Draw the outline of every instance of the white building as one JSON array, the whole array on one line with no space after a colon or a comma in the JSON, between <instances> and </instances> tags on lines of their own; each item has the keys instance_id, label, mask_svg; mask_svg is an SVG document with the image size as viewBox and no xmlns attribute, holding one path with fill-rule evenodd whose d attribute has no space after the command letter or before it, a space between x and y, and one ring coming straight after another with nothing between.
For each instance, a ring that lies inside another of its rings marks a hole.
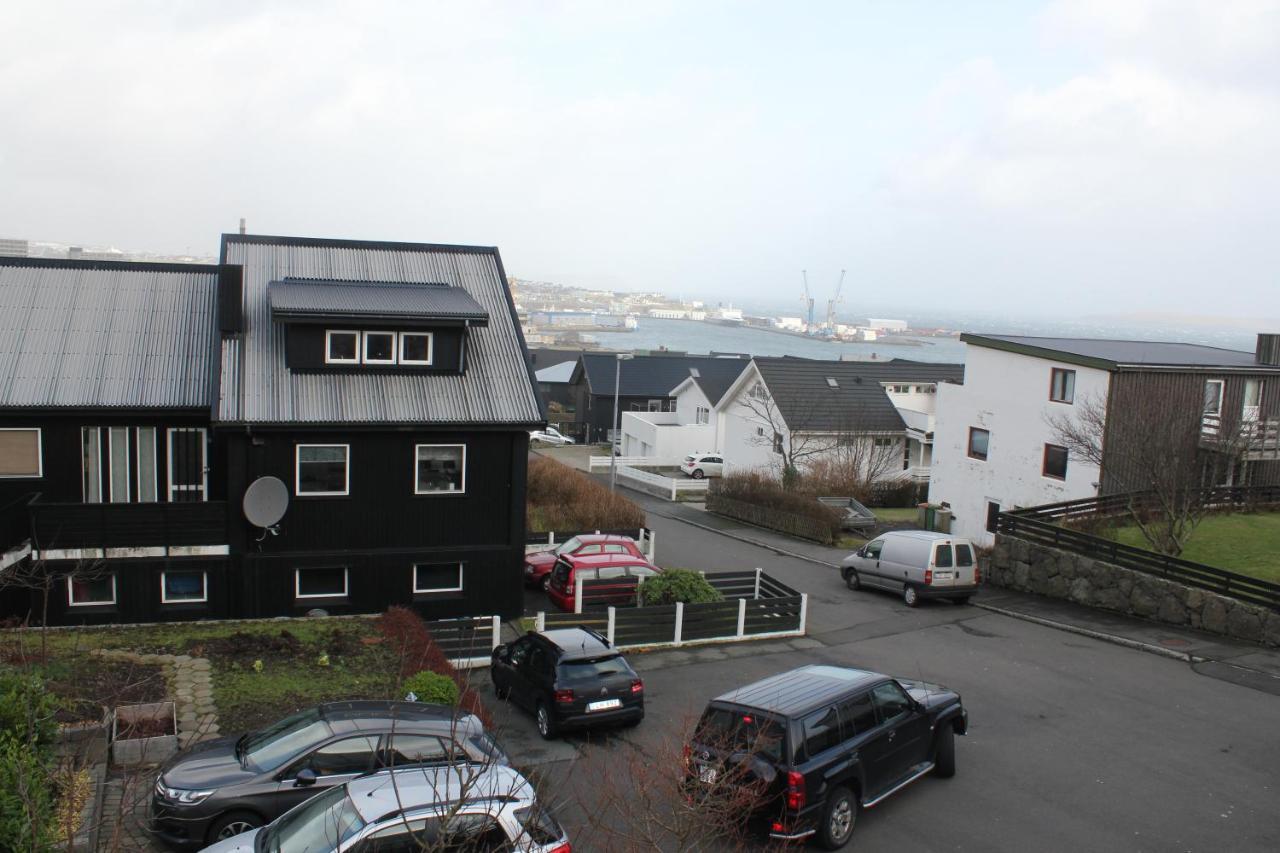
<instances>
[{"instance_id":1,"label":"white building","mask_svg":"<svg viewBox=\"0 0 1280 853\"><path fill-rule=\"evenodd\" d=\"M805 328L805 323L802 317L798 317L785 316L775 318L774 323L775 327L784 330L790 331L803 332Z\"/></svg>"},{"instance_id":2,"label":"white building","mask_svg":"<svg viewBox=\"0 0 1280 853\"><path fill-rule=\"evenodd\" d=\"M868 318L867 323L868 328L880 331L906 331L909 327L907 321L895 319L877 318Z\"/></svg>"},{"instance_id":3,"label":"white building","mask_svg":"<svg viewBox=\"0 0 1280 853\"><path fill-rule=\"evenodd\" d=\"M714 416L715 406L748 364L745 360L736 358L699 359L697 365L688 367L688 374L667 393L675 400L674 410L665 412L624 411L621 419L623 456L649 457L662 460L675 461L693 452L718 450L718 422Z\"/></svg>"}]
</instances>

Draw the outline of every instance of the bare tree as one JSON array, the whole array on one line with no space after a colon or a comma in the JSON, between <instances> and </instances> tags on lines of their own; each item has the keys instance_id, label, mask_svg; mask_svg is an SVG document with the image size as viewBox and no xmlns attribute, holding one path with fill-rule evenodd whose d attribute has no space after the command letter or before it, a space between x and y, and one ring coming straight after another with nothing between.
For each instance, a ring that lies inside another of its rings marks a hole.
<instances>
[{"instance_id":1,"label":"bare tree","mask_svg":"<svg viewBox=\"0 0 1280 853\"><path fill-rule=\"evenodd\" d=\"M47 642L48 617L51 601L58 590L69 589L69 585L81 581L92 581L107 576L105 564L100 560L79 560L69 567L56 568L43 559L23 559L0 572L0 590L23 590L30 593L36 604L28 612L25 619L27 625L34 624L40 626L40 663L47 662L48 651Z\"/></svg>"},{"instance_id":2,"label":"bare tree","mask_svg":"<svg viewBox=\"0 0 1280 853\"><path fill-rule=\"evenodd\" d=\"M1175 396L1147 400L1142 407L1108 407L1106 399L1096 394L1077 399L1069 411L1054 413L1046 418L1056 442L1068 449L1068 458L1086 461L1099 469L1099 487L1105 492L1126 494L1126 514L1154 550L1172 556L1179 556L1205 514L1213 508L1211 487L1221 483L1236 484L1248 474L1243 462L1249 445L1249 425L1208 417Z\"/></svg>"}]
</instances>

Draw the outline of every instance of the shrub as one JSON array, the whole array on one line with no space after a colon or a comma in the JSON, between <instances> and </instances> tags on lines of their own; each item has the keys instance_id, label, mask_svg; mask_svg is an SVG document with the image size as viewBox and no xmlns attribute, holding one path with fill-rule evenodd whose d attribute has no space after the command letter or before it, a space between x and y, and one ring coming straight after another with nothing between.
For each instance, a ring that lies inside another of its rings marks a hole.
<instances>
[{"instance_id":1,"label":"shrub","mask_svg":"<svg viewBox=\"0 0 1280 853\"><path fill-rule=\"evenodd\" d=\"M802 490L788 490L775 478L759 472L746 472L726 476L713 483L708 507L720 512L729 508L713 499L718 497L753 506L757 511L740 515L732 510L725 513L762 526L827 542L837 541L841 534L842 514L836 510L818 502L813 494Z\"/></svg>"},{"instance_id":2,"label":"shrub","mask_svg":"<svg viewBox=\"0 0 1280 853\"><path fill-rule=\"evenodd\" d=\"M406 679L402 687L406 694L412 692L416 697L416 701L451 706L456 705L460 697L459 685L449 676L428 670L422 670Z\"/></svg>"},{"instance_id":3,"label":"shrub","mask_svg":"<svg viewBox=\"0 0 1280 853\"><path fill-rule=\"evenodd\" d=\"M388 639L391 648L400 658L400 677L405 679L424 670L445 675L455 683L459 691L457 705L461 710L478 716L486 727L493 727L493 720L478 694L452 665L436 643L432 639L426 624L416 613L404 607L392 606L378 620L378 628Z\"/></svg>"},{"instance_id":4,"label":"shrub","mask_svg":"<svg viewBox=\"0 0 1280 853\"><path fill-rule=\"evenodd\" d=\"M645 523L645 513L634 502L615 492L611 492L596 480L557 461L546 457L534 457L529 462L526 518L528 529L535 532L622 529L641 528Z\"/></svg>"},{"instance_id":5,"label":"shrub","mask_svg":"<svg viewBox=\"0 0 1280 853\"><path fill-rule=\"evenodd\" d=\"M646 606L674 604L678 602L690 604L720 602L724 597L700 573L686 569L669 569L659 574L645 579L640 587L641 603Z\"/></svg>"},{"instance_id":6,"label":"shrub","mask_svg":"<svg viewBox=\"0 0 1280 853\"><path fill-rule=\"evenodd\" d=\"M46 691L43 682L38 676L21 674L15 671L0 671L0 739L10 738L34 750L43 757L47 757L51 751L57 732L57 726L54 716L58 703L56 697Z\"/></svg>"},{"instance_id":7,"label":"shrub","mask_svg":"<svg viewBox=\"0 0 1280 853\"><path fill-rule=\"evenodd\" d=\"M57 729L53 714L57 706L57 698L46 692L41 678L12 671L0 671L0 853L22 850L43 850L51 840L54 796L51 772L53 744Z\"/></svg>"}]
</instances>

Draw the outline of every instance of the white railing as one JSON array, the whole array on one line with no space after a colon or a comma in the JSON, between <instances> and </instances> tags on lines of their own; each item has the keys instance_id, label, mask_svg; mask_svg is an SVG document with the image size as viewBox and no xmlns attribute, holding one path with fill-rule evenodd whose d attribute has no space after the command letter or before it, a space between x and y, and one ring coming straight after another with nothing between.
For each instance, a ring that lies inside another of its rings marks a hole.
<instances>
[{"instance_id":1,"label":"white railing","mask_svg":"<svg viewBox=\"0 0 1280 853\"><path fill-rule=\"evenodd\" d=\"M678 458L671 458L647 456L617 456L612 459L618 466L647 467L679 467L683 459ZM589 470L607 469L611 467L610 456L591 456L588 460Z\"/></svg>"},{"instance_id":2,"label":"white railing","mask_svg":"<svg viewBox=\"0 0 1280 853\"><path fill-rule=\"evenodd\" d=\"M620 480L629 481L634 485L641 485L649 487L646 491L654 491L672 501L678 501L680 493L706 493L710 482L706 479L694 479L683 477L669 477L626 465L618 465L617 476Z\"/></svg>"}]
</instances>

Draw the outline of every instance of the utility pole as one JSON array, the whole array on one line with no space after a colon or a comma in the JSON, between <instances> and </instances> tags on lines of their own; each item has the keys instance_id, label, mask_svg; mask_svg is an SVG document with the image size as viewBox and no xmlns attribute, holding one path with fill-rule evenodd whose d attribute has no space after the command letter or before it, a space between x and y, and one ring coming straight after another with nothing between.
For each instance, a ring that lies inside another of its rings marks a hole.
<instances>
[{"instance_id":1,"label":"utility pole","mask_svg":"<svg viewBox=\"0 0 1280 853\"><path fill-rule=\"evenodd\" d=\"M617 353L615 365L615 386L612 427L609 433L610 445L610 491L616 491L616 478L617 456L620 451L620 443L618 433L620 429L619 416L620 379L621 362L633 359L634 355L630 353Z\"/></svg>"}]
</instances>

